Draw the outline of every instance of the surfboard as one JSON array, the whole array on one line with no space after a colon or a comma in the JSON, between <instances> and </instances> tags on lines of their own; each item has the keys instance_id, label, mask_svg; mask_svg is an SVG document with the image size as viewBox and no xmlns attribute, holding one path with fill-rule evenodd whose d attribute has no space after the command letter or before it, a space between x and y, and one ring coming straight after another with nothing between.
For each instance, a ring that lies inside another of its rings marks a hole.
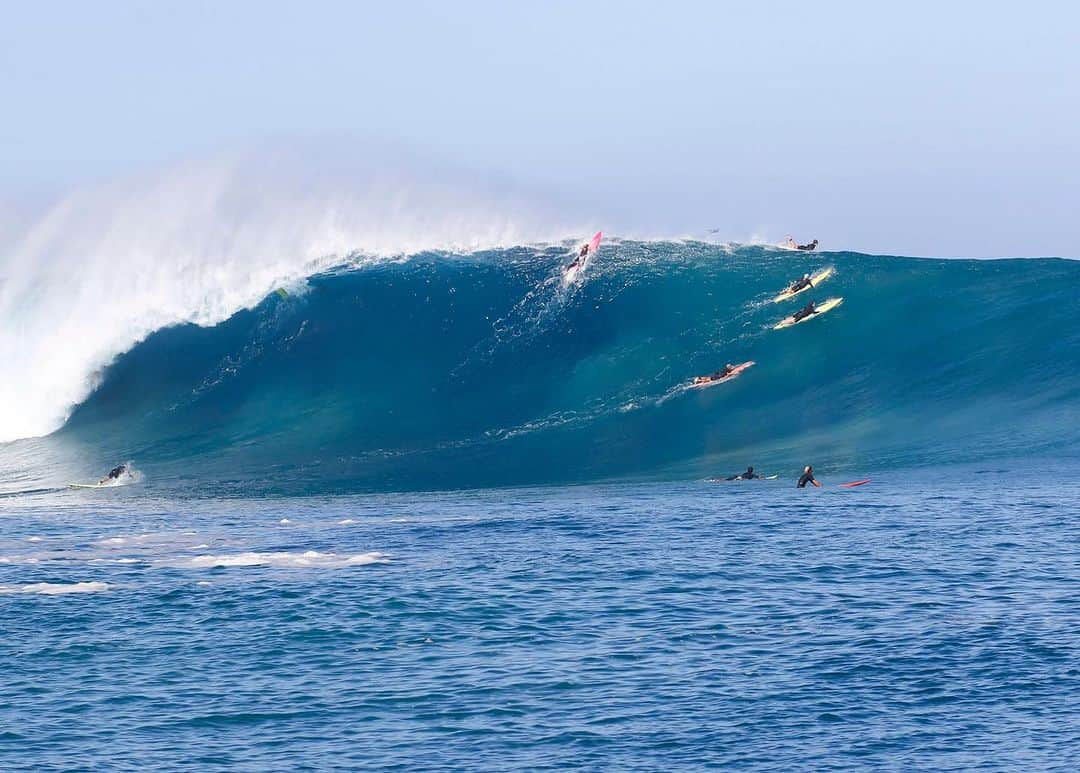
<instances>
[{"instance_id":1,"label":"surfboard","mask_svg":"<svg viewBox=\"0 0 1080 773\"><path fill-rule=\"evenodd\" d=\"M838 306L843 302L843 297L839 297L829 299L822 303L816 306L816 312L805 317L796 322L793 315L786 318L773 327L774 330L784 329L810 320L820 316L825 313Z\"/></svg>"},{"instance_id":2,"label":"surfboard","mask_svg":"<svg viewBox=\"0 0 1080 773\"><path fill-rule=\"evenodd\" d=\"M748 361L736 366L731 373L724 377L708 381L697 383L690 382L687 386L690 388L696 389L709 387L730 381L737 377L743 372L754 365L755 361Z\"/></svg>"},{"instance_id":3,"label":"surfboard","mask_svg":"<svg viewBox=\"0 0 1080 773\"><path fill-rule=\"evenodd\" d=\"M121 479L114 479L106 482L84 483L71 483L66 486L70 489L94 489L124 487L135 481L128 475Z\"/></svg>"},{"instance_id":4,"label":"surfboard","mask_svg":"<svg viewBox=\"0 0 1080 773\"><path fill-rule=\"evenodd\" d=\"M870 483L872 479L866 478L868 479L864 479L846 483L838 484L839 487L850 488L861 486Z\"/></svg>"},{"instance_id":5,"label":"surfboard","mask_svg":"<svg viewBox=\"0 0 1080 773\"><path fill-rule=\"evenodd\" d=\"M578 279L584 272L599 247L602 237L602 232L598 231L589 242L587 246L587 250L583 258L577 260L568 268L564 271L563 278L563 283L564 287L568 286Z\"/></svg>"},{"instance_id":6,"label":"surfboard","mask_svg":"<svg viewBox=\"0 0 1080 773\"><path fill-rule=\"evenodd\" d=\"M822 282L829 278L834 272L834 268L829 266L812 275L810 278L812 285L793 292L789 290L783 291L774 298L773 302L779 303L794 297L799 294L808 290L816 288Z\"/></svg>"}]
</instances>

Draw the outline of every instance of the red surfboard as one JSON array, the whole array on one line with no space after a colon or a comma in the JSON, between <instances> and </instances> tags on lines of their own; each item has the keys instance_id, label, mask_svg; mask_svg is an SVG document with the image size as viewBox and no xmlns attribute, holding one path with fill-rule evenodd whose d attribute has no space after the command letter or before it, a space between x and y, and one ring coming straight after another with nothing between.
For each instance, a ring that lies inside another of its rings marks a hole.
<instances>
[{"instance_id":1,"label":"red surfboard","mask_svg":"<svg viewBox=\"0 0 1080 773\"><path fill-rule=\"evenodd\" d=\"M868 479L864 479L846 483L838 484L840 487L851 488L861 486L870 483L872 479L866 478Z\"/></svg>"}]
</instances>

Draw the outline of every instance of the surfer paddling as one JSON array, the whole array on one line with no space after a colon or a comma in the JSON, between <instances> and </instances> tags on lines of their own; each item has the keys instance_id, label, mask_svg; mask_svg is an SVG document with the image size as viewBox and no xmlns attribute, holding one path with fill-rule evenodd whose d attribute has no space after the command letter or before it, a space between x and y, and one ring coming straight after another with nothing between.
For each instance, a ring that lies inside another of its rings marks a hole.
<instances>
[{"instance_id":1,"label":"surfer paddling","mask_svg":"<svg viewBox=\"0 0 1080 773\"><path fill-rule=\"evenodd\" d=\"M712 374L702 376L698 376L693 379L693 385L698 385L707 384L728 377L736 370L736 366L729 363L720 370Z\"/></svg>"},{"instance_id":2,"label":"surfer paddling","mask_svg":"<svg viewBox=\"0 0 1080 773\"><path fill-rule=\"evenodd\" d=\"M589 253L589 244L587 243L582 245L577 256L566 269L568 271L572 270L578 267L582 264Z\"/></svg>"},{"instance_id":3,"label":"surfer paddling","mask_svg":"<svg viewBox=\"0 0 1080 773\"><path fill-rule=\"evenodd\" d=\"M803 277L792 282L789 286L787 292L791 294L797 293L803 289L808 287L813 288L813 282L809 273L805 273Z\"/></svg>"},{"instance_id":4,"label":"surfer paddling","mask_svg":"<svg viewBox=\"0 0 1080 773\"><path fill-rule=\"evenodd\" d=\"M807 244L800 245L796 245L795 249L802 251L812 251L816 249L818 245L818 241L816 238L811 242Z\"/></svg>"},{"instance_id":5,"label":"surfer paddling","mask_svg":"<svg viewBox=\"0 0 1080 773\"><path fill-rule=\"evenodd\" d=\"M126 463L118 466L113 469L104 477L100 479L99 484L105 484L114 481L119 480L119 478L127 472L128 468Z\"/></svg>"},{"instance_id":6,"label":"surfer paddling","mask_svg":"<svg viewBox=\"0 0 1080 773\"><path fill-rule=\"evenodd\" d=\"M816 301L812 300L802 309L793 315L793 319L794 323L798 323L803 319L817 313L816 305Z\"/></svg>"},{"instance_id":7,"label":"surfer paddling","mask_svg":"<svg viewBox=\"0 0 1080 773\"><path fill-rule=\"evenodd\" d=\"M725 478L728 481L753 480L758 479L762 479L761 475L755 473L753 466L749 466L745 472Z\"/></svg>"},{"instance_id":8,"label":"surfer paddling","mask_svg":"<svg viewBox=\"0 0 1080 773\"><path fill-rule=\"evenodd\" d=\"M586 268L591 258L596 252L599 246L602 236L602 232L597 232L590 241L582 245L573 261L563 270L563 283L566 287L572 282L577 279Z\"/></svg>"},{"instance_id":9,"label":"surfer paddling","mask_svg":"<svg viewBox=\"0 0 1080 773\"><path fill-rule=\"evenodd\" d=\"M803 472L797 483L797 488L805 488L808 483L815 487L821 487L821 484L815 479L812 465L806 465Z\"/></svg>"},{"instance_id":10,"label":"surfer paddling","mask_svg":"<svg viewBox=\"0 0 1080 773\"><path fill-rule=\"evenodd\" d=\"M724 383L736 378L746 370L754 365L754 361L748 361L738 365L734 365L730 363L726 364L722 369L708 375L697 376L691 381L686 384L686 388L706 387L715 384Z\"/></svg>"}]
</instances>

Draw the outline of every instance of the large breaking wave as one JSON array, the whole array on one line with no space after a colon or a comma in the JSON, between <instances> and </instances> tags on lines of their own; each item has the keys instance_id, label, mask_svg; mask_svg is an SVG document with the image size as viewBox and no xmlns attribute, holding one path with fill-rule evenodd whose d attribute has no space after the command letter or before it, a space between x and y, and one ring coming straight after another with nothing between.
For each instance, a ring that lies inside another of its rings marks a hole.
<instances>
[{"instance_id":1,"label":"large breaking wave","mask_svg":"<svg viewBox=\"0 0 1080 773\"><path fill-rule=\"evenodd\" d=\"M168 169L74 191L34 214L29 208L18 220L6 205L0 218L0 442L48 434L99 384L103 367L152 332L176 324L214 325L260 302L271 290L348 260L354 264L393 259L431 249L466 251L570 236L587 224L567 226L552 208L540 206L508 184L438 166L389 147L368 148L365 155L308 147L263 149L180 163Z\"/></svg>"},{"instance_id":2,"label":"large breaking wave","mask_svg":"<svg viewBox=\"0 0 1080 773\"><path fill-rule=\"evenodd\" d=\"M965 462L1023 455L1076 454L1080 411L1080 263L1061 260L966 261L783 252L764 247L681 242L606 242L582 285L565 291L557 280L574 244L460 252L422 252L397 262L346 262L293 281L286 296L271 292L255 305L209 325L179 324L156 330L101 373L98 386L52 437L12 444L0 453L50 461L66 475L107 469L115 460L134 459L151 486L182 487L205 493L312 493L565 482L645 476L699 476L752 464L769 472L813 461L822 469L871 471L894 465ZM816 297L844 296L843 306L807 324L775 332L770 326L798 304L773 304L770 297L792 277L829 263L838 270ZM753 359L758 364L731 383L701 391L681 392L677 386L724 363Z\"/></svg>"}]
</instances>

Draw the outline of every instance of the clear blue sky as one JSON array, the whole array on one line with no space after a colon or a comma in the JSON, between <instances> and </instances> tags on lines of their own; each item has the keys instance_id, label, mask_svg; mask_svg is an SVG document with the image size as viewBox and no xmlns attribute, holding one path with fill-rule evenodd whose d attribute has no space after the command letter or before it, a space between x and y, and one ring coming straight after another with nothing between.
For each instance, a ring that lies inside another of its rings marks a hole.
<instances>
[{"instance_id":1,"label":"clear blue sky","mask_svg":"<svg viewBox=\"0 0 1080 773\"><path fill-rule=\"evenodd\" d=\"M642 233L689 232L715 228L726 238L793 235L878 252L963 255L1075 255L1080 187L1080 5L1068 2L904 2L559 2L60 2L6 3L0 33L0 193L7 197L145 170L156 163L256 141L356 135L392 138L449 160L495 171L553 192L570 191L621 226Z\"/></svg>"}]
</instances>

